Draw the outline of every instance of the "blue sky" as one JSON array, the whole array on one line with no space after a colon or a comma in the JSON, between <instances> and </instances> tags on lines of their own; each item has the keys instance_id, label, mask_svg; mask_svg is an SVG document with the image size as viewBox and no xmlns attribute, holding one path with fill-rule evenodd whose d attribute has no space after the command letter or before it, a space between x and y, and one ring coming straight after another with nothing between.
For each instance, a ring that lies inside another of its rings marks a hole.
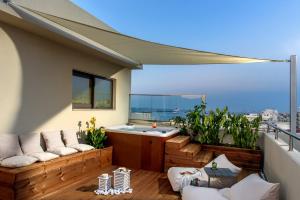
<instances>
[{"instance_id":1,"label":"blue sky","mask_svg":"<svg viewBox=\"0 0 300 200\"><path fill-rule=\"evenodd\" d=\"M156 42L201 50L252 57L282 59L287 59L292 54L300 55L300 0L247 0L243 1L237 0L191 0L187 1L179 0L128 0L124 1L116 0L74 0L73 2L119 31L125 34ZM289 64L275 63L230 65L168 66L145 66L143 70L133 71L132 76L132 93L175 94L208 94L208 106L212 108L228 105L231 111L259 111L265 108L276 108L282 111L288 111L289 105ZM298 69L298 77L300 74Z\"/></svg>"}]
</instances>

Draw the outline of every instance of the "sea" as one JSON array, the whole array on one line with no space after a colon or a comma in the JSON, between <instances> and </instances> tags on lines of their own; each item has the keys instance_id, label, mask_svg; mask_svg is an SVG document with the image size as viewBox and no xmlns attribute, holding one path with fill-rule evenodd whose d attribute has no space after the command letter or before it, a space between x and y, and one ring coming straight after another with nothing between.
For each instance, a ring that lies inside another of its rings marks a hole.
<instances>
[{"instance_id":1,"label":"sea","mask_svg":"<svg viewBox=\"0 0 300 200\"><path fill-rule=\"evenodd\" d=\"M138 119L160 121L168 121L177 116L185 117L187 113L193 109L195 105L200 105L203 95L154 95L132 94L130 100L131 119ZM214 110L217 108L223 108L227 106L229 110L229 112L234 113L246 114L253 113L260 113L266 109L274 109L280 112L288 112L289 108L289 98L288 94L276 95L261 93L257 93L256 90L255 95L250 92L242 94L227 93L215 95L206 95L207 111Z\"/></svg>"}]
</instances>

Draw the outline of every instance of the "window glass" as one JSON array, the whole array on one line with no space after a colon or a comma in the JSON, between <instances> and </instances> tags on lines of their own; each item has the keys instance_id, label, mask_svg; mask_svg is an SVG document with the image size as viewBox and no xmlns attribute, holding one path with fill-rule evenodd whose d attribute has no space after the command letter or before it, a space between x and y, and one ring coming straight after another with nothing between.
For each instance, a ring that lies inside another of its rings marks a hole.
<instances>
[{"instance_id":1,"label":"window glass","mask_svg":"<svg viewBox=\"0 0 300 200\"><path fill-rule=\"evenodd\" d=\"M97 108L112 108L113 96L112 92L113 88L112 80L97 78L95 78L94 103L94 107Z\"/></svg>"},{"instance_id":2,"label":"window glass","mask_svg":"<svg viewBox=\"0 0 300 200\"><path fill-rule=\"evenodd\" d=\"M75 107L91 107L91 98L90 81L91 81L89 78L83 77L77 75L73 75L73 80L72 101L73 105L75 105Z\"/></svg>"}]
</instances>

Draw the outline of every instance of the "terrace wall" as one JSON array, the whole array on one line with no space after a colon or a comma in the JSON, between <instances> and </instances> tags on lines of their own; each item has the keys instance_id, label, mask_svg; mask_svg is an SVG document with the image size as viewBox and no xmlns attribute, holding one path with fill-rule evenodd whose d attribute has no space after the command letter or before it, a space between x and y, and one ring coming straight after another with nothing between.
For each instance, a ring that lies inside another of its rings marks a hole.
<instances>
[{"instance_id":1,"label":"terrace wall","mask_svg":"<svg viewBox=\"0 0 300 200\"><path fill-rule=\"evenodd\" d=\"M0 133L23 133L46 130L69 129L77 128L78 121L82 121L85 128L85 123L94 115L97 119L97 125L105 125L105 126L124 123L128 121L129 100L131 73L130 69L117 65L94 56L62 45L4 23L0 22L0 126ZM116 87L115 94L116 96L115 109L107 110L72 110L72 70L74 69L116 79Z\"/></svg>"},{"instance_id":2,"label":"terrace wall","mask_svg":"<svg viewBox=\"0 0 300 200\"><path fill-rule=\"evenodd\" d=\"M292 151L288 151L288 144L284 142L284 141L280 139L276 140L273 133L265 134L264 141L264 171L266 175L270 182L276 182L280 183L280 192L281 196L280 199L285 200L298 200L300 195L299 187L300 173L300 153L296 150Z\"/></svg>"}]
</instances>

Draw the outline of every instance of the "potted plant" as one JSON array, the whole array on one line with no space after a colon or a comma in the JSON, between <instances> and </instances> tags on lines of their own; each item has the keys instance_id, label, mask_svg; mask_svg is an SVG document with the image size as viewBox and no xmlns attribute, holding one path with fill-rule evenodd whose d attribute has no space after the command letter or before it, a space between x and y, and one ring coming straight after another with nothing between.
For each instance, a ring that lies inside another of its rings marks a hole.
<instances>
[{"instance_id":1,"label":"potted plant","mask_svg":"<svg viewBox=\"0 0 300 200\"><path fill-rule=\"evenodd\" d=\"M113 150L112 146L110 146L106 147L105 145L107 140L107 136L105 132L105 128L104 127L96 128L96 118L94 117L92 117L89 122L87 122L86 138L86 142L90 145L100 150L100 155L101 165L103 166L111 164L112 160L112 150Z\"/></svg>"}]
</instances>

